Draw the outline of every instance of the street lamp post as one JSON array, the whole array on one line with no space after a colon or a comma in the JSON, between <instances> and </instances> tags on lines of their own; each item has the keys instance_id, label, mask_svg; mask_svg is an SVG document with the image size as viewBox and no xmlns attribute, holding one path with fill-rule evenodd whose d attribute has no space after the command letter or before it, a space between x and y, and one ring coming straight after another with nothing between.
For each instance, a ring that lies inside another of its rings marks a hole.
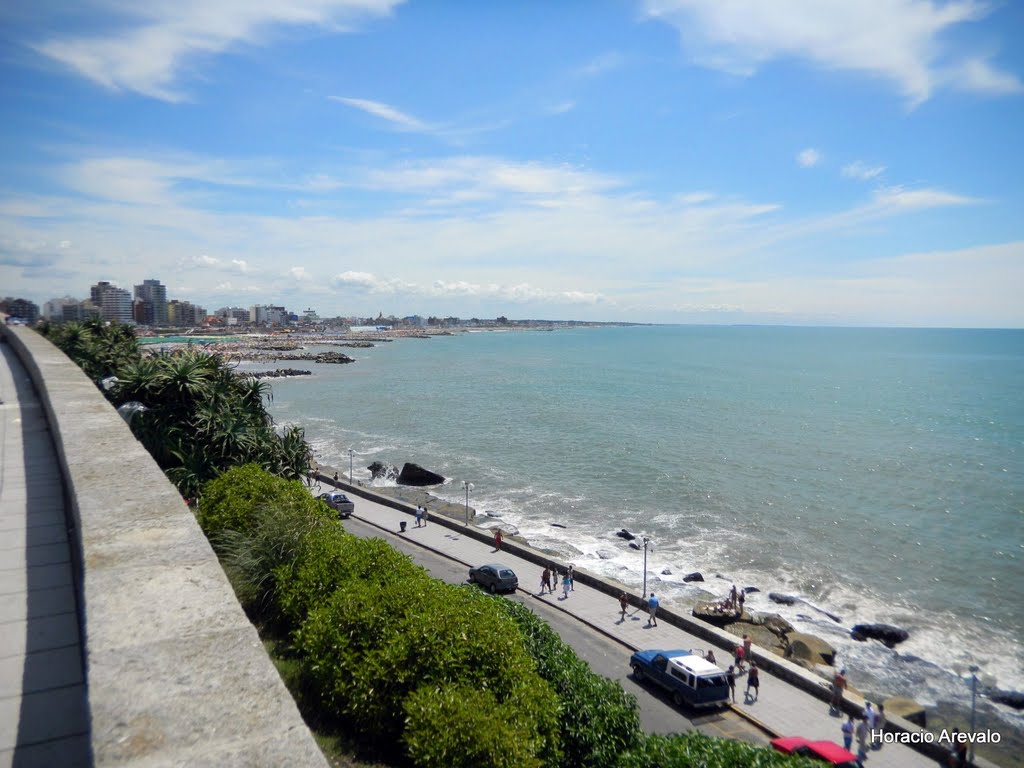
<instances>
[{"instance_id":1,"label":"street lamp post","mask_svg":"<svg viewBox=\"0 0 1024 768\"><path fill-rule=\"evenodd\" d=\"M650 539L646 535L643 539L643 550L644 554L643 569L643 582L642 593L641 597L643 601L647 599L647 553L650 543ZM653 551L653 546L650 547Z\"/></svg>"},{"instance_id":2,"label":"street lamp post","mask_svg":"<svg viewBox=\"0 0 1024 768\"><path fill-rule=\"evenodd\" d=\"M973 664L969 669L972 679L972 695L971 718L970 726L972 737L969 748L969 762L973 763L975 755L974 738L976 731L976 705L977 683L978 681L977 674L979 667Z\"/></svg>"},{"instance_id":3,"label":"street lamp post","mask_svg":"<svg viewBox=\"0 0 1024 768\"><path fill-rule=\"evenodd\" d=\"M353 482L353 464L354 450L350 448L348 452L350 460L349 483L351 486Z\"/></svg>"},{"instance_id":4,"label":"street lamp post","mask_svg":"<svg viewBox=\"0 0 1024 768\"><path fill-rule=\"evenodd\" d=\"M469 526L468 525L469 517L469 508L468 503L469 497L469 493L474 487L473 483L463 480L462 484L465 490L465 525Z\"/></svg>"}]
</instances>

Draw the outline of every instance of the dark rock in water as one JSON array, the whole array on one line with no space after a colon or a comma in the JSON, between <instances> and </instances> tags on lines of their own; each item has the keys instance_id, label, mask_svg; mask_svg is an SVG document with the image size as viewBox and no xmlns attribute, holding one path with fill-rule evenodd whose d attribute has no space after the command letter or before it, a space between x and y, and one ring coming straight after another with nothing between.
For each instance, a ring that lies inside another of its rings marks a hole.
<instances>
[{"instance_id":1,"label":"dark rock in water","mask_svg":"<svg viewBox=\"0 0 1024 768\"><path fill-rule=\"evenodd\" d=\"M683 582L704 582L705 580L703 576L700 572L693 572L683 577Z\"/></svg>"},{"instance_id":2,"label":"dark rock in water","mask_svg":"<svg viewBox=\"0 0 1024 768\"><path fill-rule=\"evenodd\" d=\"M383 478L390 480L397 480L399 474L397 467L380 461L376 461L367 467L370 472L373 479Z\"/></svg>"},{"instance_id":3,"label":"dark rock in water","mask_svg":"<svg viewBox=\"0 0 1024 768\"><path fill-rule=\"evenodd\" d=\"M770 600L777 603L787 605L793 605L801 601L801 599L797 597L774 592L770 592L768 596Z\"/></svg>"},{"instance_id":4,"label":"dark rock in water","mask_svg":"<svg viewBox=\"0 0 1024 768\"><path fill-rule=\"evenodd\" d=\"M626 540L631 541L637 537L624 528L615 534L615 535Z\"/></svg>"},{"instance_id":5,"label":"dark rock in water","mask_svg":"<svg viewBox=\"0 0 1024 768\"><path fill-rule=\"evenodd\" d=\"M759 588L754 587L750 586L748 586L743 589L743 591L747 594L757 593L760 592Z\"/></svg>"},{"instance_id":6,"label":"dark rock in water","mask_svg":"<svg viewBox=\"0 0 1024 768\"><path fill-rule=\"evenodd\" d=\"M638 543L634 541L630 541L629 543L629 547L635 550L640 550L643 548Z\"/></svg>"},{"instance_id":7,"label":"dark rock in water","mask_svg":"<svg viewBox=\"0 0 1024 768\"><path fill-rule=\"evenodd\" d=\"M1017 710L1024 710L1024 692L1016 691L1007 691L992 689L988 691L988 696L992 701L1006 705Z\"/></svg>"},{"instance_id":8,"label":"dark rock in water","mask_svg":"<svg viewBox=\"0 0 1024 768\"><path fill-rule=\"evenodd\" d=\"M907 631L891 625L883 624L857 624L851 630L851 636L853 640L863 641L870 639L877 639L888 647L893 648L898 644L906 640L910 636Z\"/></svg>"},{"instance_id":9,"label":"dark rock in water","mask_svg":"<svg viewBox=\"0 0 1024 768\"><path fill-rule=\"evenodd\" d=\"M672 575L672 572L670 568L666 567L661 572L662 575Z\"/></svg>"},{"instance_id":10,"label":"dark rock in water","mask_svg":"<svg viewBox=\"0 0 1024 768\"><path fill-rule=\"evenodd\" d=\"M608 560L616 558L616 553L608 550L598 550L597 554L600 560Z\"/></svg>"},{"instance_id":11,"label":"dark rock in water","mask_svg":"<svg viewBox=\"0 0 1024 768\"><path fill-rule=\"evenodd\" d=\"M562 528L564 528L568 527L563 524L557 523L551 523L550 525L553 527Z\"/></svg>"},{"instance_id":12,"label":"dark rock in water","mask_svg":"<svg viewBox=\"0 0 1024 768\"><path fill-rule=\"evenodd\" d=\"M727 610L722 608L720 604L711 602L698 602L693 608L691 612L694 617L721 628L736 621L740 618L739 612L735 610Z\"/></svg>"},{"instance_id":13,"label":"dark rock in water","mask_svg":"<svg viewBox=\"0 0 1024 768\"><path fill-rule=\"evenodd\" d=\"M405 463L398 478L397 482L402 485L419 486L436 485L444 482L444 477L413 463Z\"/></svg>"}]
</instances>

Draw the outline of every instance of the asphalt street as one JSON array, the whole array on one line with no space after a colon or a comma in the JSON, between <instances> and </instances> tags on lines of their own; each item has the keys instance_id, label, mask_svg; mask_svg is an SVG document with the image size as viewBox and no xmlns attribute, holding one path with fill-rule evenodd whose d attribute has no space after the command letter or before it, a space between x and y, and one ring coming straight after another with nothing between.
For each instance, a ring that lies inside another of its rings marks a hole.
<instances>
[{"instance_id":1,"label":"asphalt street","mask_svg":"<svg viewBox=\"0 0 1024 768\"><path fill-rule=\"evenodd\" d=\"M552 627L597 673L621 683L625 690L635 695L639 704L642 727L649 733L666 734L688 731L695 728L711 736L729 738L767 746L768 736L730 709L707 713L675 707L659 689L638 684L631 678L628 662L631 651L627 647L592 629L569 614L553 608L544 601L536 599L528 590L521 589L505 598L526 604ZM435 577L452 584L468 584L468 568L460 562L419 545L416 541L353 517L342 522L346 530L361 537L379 537L406 554Z\"/></svg>"}]
</instances>

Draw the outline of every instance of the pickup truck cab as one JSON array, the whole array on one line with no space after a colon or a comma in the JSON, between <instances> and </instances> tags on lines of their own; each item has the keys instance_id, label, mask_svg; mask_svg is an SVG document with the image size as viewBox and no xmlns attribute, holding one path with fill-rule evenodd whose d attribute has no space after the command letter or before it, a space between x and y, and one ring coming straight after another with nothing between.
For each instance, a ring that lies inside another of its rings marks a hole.
<instances>
[{"instance_id":1,"label":"pickup truck cab","mask_svg":"<svg viewBox=\"0 0 1024 768\"><path fill-rule=\"evenodd\" d=\"M689 650L645 650L634 653L629 661L636 681L648 679L670 692L676 706L684 704L697 708L727 706L730 697L727 678L724 672L715 665Z\"/></svg>"},{"instance_id":2,"label":"pickup truck cab","mask_svg":"<svg viewBox=\"0 0 1024 768\"><path fill-rule=\"evenodd\" d=\"M321 494L318 498L330 507L338 512L339 518L343 519L349 517L354 511L354 503L344 493L338 492L329 492Z\"/></svg>"}]
</instances>

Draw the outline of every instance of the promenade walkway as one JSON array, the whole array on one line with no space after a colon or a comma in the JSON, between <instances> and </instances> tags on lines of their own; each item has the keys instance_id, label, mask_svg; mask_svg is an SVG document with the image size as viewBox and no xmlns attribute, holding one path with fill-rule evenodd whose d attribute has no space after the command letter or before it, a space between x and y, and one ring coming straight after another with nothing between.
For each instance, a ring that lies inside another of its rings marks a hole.
<instances>
[{"instance_id":1,"label":"promenade walkway","mask_svg":"<svg viewBox=\"0 0 1024 768\"><path fill-rule=\"evenodd\" d=\"M80 636L63 498L59 484L52 482L56 457L46 419L24 368L6 343L0 343L0 768L36 766L75 766L92 764Z\"/></svg>"},{"instance_id":2,"label":"promenade walkway","mask_svg":"<svg viewBox=\"0 0 1024 768\"><path fill-rule=\"evenodd\" d=\"M493 545L462 534L460 523L439 524L434 516L425 527L417 528L411 514L356 495L356 518L389 531L398 531L403 520L408 525L405 534L408 539L459 561L468 567L496 561L512 566L519 577L521 589L567 613L623 644L622 664L626 667L631 650L643 649L710 648L708 641L690 634L663 621L656 627L649 626L645 612L631 607L622 622L617 600L605 593L577 582L568 598L563 598L560 587L555 595L538 595L542 567L508 552L495 553ZM744 700L745 677L738 678L736 709L761 723L767 729L779 735L798 735L815 740L825 739L841 743L841 718L830 715L828 703L788 683L762 671L758 700ZM868 768L934 768L936 761L901 744L889 744L869 752L863 764ZM715 647L720 664L730 658L730 650ZM664 608L675 608L671 604L663 603Z\"/></svg>"}]
</instances>

